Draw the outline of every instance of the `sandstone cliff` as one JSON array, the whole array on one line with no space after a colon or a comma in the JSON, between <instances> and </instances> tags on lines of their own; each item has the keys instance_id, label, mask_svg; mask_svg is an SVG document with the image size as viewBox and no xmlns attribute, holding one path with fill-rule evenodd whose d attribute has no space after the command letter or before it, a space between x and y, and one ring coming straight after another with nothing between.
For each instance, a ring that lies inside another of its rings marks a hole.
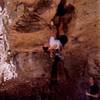
<instances>
[{"instance_id":1,"label":"sandstone cliff","mask_svg":"<svg viewBox=\"0 0 100 100\"><path fill-rule=\"evenodd\" d=\"M46 42L47 42L50 36L53 35L53 31L51 26L50 25L51 20L54 16L56 12L57 6L58 5L60 0L9 0L5 0L5 5L7 8L9 13L9 17L10 23L6 24L7 35L12 55L12 59L17 69L19 80L25 81L36 78L44 78L49 79L50 75L50 68L51 64L49 58L40 50L42 45ZM65 49L65 55L64 65L67 71L68 76L66 80L64 78L64 80L66 84L61 85L62 87L66 87L66 93L61 87L57 94L61 93L59 91L64 91L65 94L69 100L84 100L85 98L84 92L86 87L85 82L89 75L92 75L96 77L98 82L100 83L100 43L99 45L100 39L100 6L99 8L100 1L98 0L67 0L67 3L72 3L75 7L75 15L67 26L68 26L68 33L67 33L69 40L64 49ZM61 97L57 95L59 99ZM66 19L67 14L64 18ZM63 76L59 76L62 77L63 80ZM67 90L68 88L69 92Z\"/></svg>"}]
</instances>

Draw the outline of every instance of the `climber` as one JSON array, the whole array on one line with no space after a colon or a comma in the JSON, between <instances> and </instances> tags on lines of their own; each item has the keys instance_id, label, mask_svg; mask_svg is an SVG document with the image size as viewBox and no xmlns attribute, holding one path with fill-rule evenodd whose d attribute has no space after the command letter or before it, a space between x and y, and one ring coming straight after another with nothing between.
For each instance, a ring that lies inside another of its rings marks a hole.
<instances>
[{"instance_id":1,"label":"climber","mask_svg":"<svg viewBox=\"0 0 100 100\"><path fill-rule=\"evenodd\" d=\"M90 77L89 80L89 84L90 84L89 88L86 92L86 96L88 96L88 99L91 100L98 100L99 96L99 88L96 82L94 77Z\"/></svg>"},{"instance_id":2,"label":"climber","mask_svg":"<svg viewBox=\"0 0 100 100\"><path fill-rule=\"evenodd\" d=\"M63 56L63 49L65 45L68 41L68 39L66 35L60 35L59 38L57 38L60 42L61 46L60 49L56 49L54 53L54 59L51 72L51 84L53 84L57 83L57 71L60 61L63 61L64 57Z\"/></svg>"},{"instance_id":3,"label":"climber","mask_svg":"<svg viewBox=\"0 0 100 100\"><path fill-rule=\"evenodd\" d=\"M44 44L43 49L45 52L49 52L50 54L51 59L52 58L55 51L58 50L60 51L61 47L62 49L62 45L60 41L61 40L56 39L55 37L51 36L49 40L49 43L47 44L48 43Z\"/></svg>"},{"instance_id":4,"label":"climber","mask_svg":"<svg viewBox=\"0 0 100 100\"><path fill-rule=\"evenodd\" d=\"M54 36L51 36L49 40L49 43L44 44L43 47L44 52L48 52L47 53L49 52L50 53L50 57L52 57L56 50L60 52L61 52L61 51L65 45L67 43L68 39L66 35L60 35L59 38L55 38Z\"/></svg>"},{"instance_id":5,"label":"climber","mask_svg":"<svg viewBox=\"0 0 100 100\"><path fill-rule=\"evenodd\" d=\"M51 75L50 84L56 84L57 82L57 69L59 65L59 62L63 60L64 56L63 58L63 52L62 52L65 45L68 41L68 39L66 35L60 35L59 38L56 38L52 36L53 37L50 37L49 43L44 45L43 48L45 52L49 52L50 56L53 60L53 62L51 70Z\"/></svg>"}]
</instances>

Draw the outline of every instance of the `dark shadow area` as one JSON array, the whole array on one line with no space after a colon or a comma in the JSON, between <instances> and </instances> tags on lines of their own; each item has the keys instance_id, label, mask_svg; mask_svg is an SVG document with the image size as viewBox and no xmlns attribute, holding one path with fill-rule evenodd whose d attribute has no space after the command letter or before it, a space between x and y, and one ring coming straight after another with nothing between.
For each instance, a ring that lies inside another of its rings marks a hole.
<instances>
[{"instance_id":1,"label":"dark shadow area","mask_svg":"<svg viewBox=\"0 0 100 100\"><path fill-rule=\"evenodd\" d=\"M70 88L69 85L70 84L72 83L68 80L60 83L60 80L58 84L59 85L53 85L51 89L50 86L48 79L39 78L41 79L39 79L34 79L34 80L27 83L23 82L25 83L19 83L21 84L13 85L15 86L9 89L1 90L0 91L0 100L66 100L71 97L70 96L69 94L72 92L68 89Z\"/></svg>"},{"instance_id":2,"label":"dark shadow area","mask_svg":"<svg viewBox=\"0 0 100 100\"><path fill-rule=\"evenodd\" d=\"M51 20L55 23L54 24L56 27L57 33L56 31L56 35L58 38L61 32L62 29L63 31L64 32L62 33L67 34L68 30L68 25L71 21L75 14L75 9L74 5L70 4L66 5L66 1L65 0L61 0L61 1L58 6L56 13L53 19Z\"/></svg>"},{"instance_id":3,"label":"dark shadow area","mask_svg":"<svg viewBox=\"0 0 100 100\"><path fill-rule=\"evenodd\" d=\"M36 6L34 10L34 12L38 12L36 13L40 14L44 12L46 11L44 10L46 10L49 9L52 3L52 0L40 0ZM47 9L46 9L46 8L47 8Z\"/></svg>"}]
</instances>

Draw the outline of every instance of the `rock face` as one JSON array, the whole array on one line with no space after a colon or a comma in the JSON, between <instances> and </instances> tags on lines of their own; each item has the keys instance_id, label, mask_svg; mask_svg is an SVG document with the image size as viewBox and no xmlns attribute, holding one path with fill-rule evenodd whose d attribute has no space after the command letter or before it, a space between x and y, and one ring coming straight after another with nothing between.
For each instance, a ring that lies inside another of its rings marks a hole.
<instances>
[{"instance_id":1,"label":"rock face","mask_svg":"<svg viewBox=\"0 0 100 100\"><path fill-rule=\"evenodd\" d=\"M44 43L48 42L49 37L52 35L53 35L53 31L50 29L52 28L50 24L51 20L54 16L56 12L57 5L58 5L60 1L58 0L34 0L36 1L32 0L29 1L25 0L5 0L5 5L7 8L9 16L9 23L5 26L7 30L7 35L10 46L12 59L18 70L19 76L34 77L40 77L45 74L45 70L48 70L48 66L49 66L46 60L48 58L44 57L43 52L39 53L40 54L35 54L36 52L41 51L42 47L41 47ZM47 68L45 68L44 64L48 65L47 66ZM43 58L45 59L43 62ZM38 58L40 57L41 59ZM34 64L34 68L33 66ZM47 74L48 76L48 73ZM27 76L28 75L30 76Z\"/></svg>"},{"instance_id":2,"label":"rock face","mask_svg":"<svg viewBox=\"0 0 100 100\"><path fill-rule=\"evenodd\" d=\"M6 1L9 12L10 20L14 21L12 22L10 26L11 28L7 29L9 30L9 34L8 36L10 41L14 41L10 43L11 47L11 48L19 50L20 49L27 49L32 48L38 45L39 46L46 42L52 33L51 27L50 26L50 22L53 17L54 16L56 11L57 5L59 2L59 0L44 0L40 1L40 0L31 1L27 3L27 1L25 0L26 1L21 0L21 1L14 0L13 2L9 0Z\"/></svg>"},{"instance_id":3,"label":"rock face","mask_svg":"<svg viewBox=\"0 0 100 100\"><path fill-rule=\"evenodd\" d=\"M0 83L3 81L4 82L10 79L17 77L16 68L13 63L10 59L7 59L9 54L9 51L8 53L9 49L9 44L6 36L5 23L4 25L5 21L4 20L7 16L8 18L7 9L6 8L2 9L4 8L0 7L0 11L1 9L0 14Z\"/></svg>"},{"instance_id":4,"label":"rock face","mask_svg":"<svg viewBox=\"0 0 100 100\"><path fill-rule=\"evenodd\" d=\"M85 91L84 81L85 83L88 77L89 76L93 76L97 78L99 85L100 79L99 81L100 73L100 65L99 67L100 61L100 57L99 59L100 53L100 43L99 45L100 39L100 34L99 36L100 28L100 22L99 15L100 17L99 9L100 9L98 5L100 2L99 0L95 1L96 0L83 0L85 1L77 0L68 0L68 2L70 2L74 4L76 9L76 19L73 23L73 20L69 25L69 33L68 31L69 38L69 42L66 47L67 47L66 50L67 51L65 65L69 72L71 77L76 81L73 85L76 86L77 89L74 91L76 91L76 95L74 97L75 100L81 100L85 99L85 94L82 92Z\"/></svg>"},{"instance_id":5,"label":"rock face","mask_svg":"<svg viewBox=\"0 0 100 100\"><path fill-rule=\"evenodd\" d=\"M50 25L51 20L54 16L56 12L57 6L61 0L10 0L5 0L5 4L8 10L9 14L9 20L10 22L5 26L7 31L7 35L11 51L12 60L16 67L19 78L24 80L36 78L48 78L49 80L50 75L50 71L51 65L50 60L47 55L40 51L42 45L47 42L50 36L52 35L53 31L51 26ZM99 45L100 39L100 33L99 35L100 29L100 10L99 3L100 5L100 0L67 0L67 2L73 4L75 7L75 15L67 26L68 26L68 30L67 34L70 41L66 44L64 52L65 56L64 63L65 68L70 79L66 79L66 82L71 83L66 85L66 89L68 89L70 93L66 92L66 93L68 100L86 100L85 95L84 93L86 88L86 84L85 83L89 75L95 76L96 77L98 82L100 82L100 43ZM66 18L67 14L66 16L65 14L65 20ZM67 99L62 99L65 100Z\"/></svg>"},{"instance_id":6,"label":"rock face","mask_svg":"<svg viewBox=\"0 0 100 100\"><path fill-rule=\"evenodd\" d=\"M77 56L79 53L83 53L81 54L85 56L87 55L88 64L87 67L92 70L90 71L91 70L87 70L88 75L89 74L92 74L98 76L100 75L99 72L100 74L99 70L96 72L94 67L92 66L98 66L96 67L98 70L99 65L98 64L97 65L95 61L100 62L99 55L99 51L100 47L99 42L99 37L100 37L98 33L99 33L100 29L99 30L100 23L99 25L100 20L99 22L99 16L100 16L98 11L99 11L100 7L99 9L98 5L100 2L98 0L95 2L94 0L84 1L77 0L73 1L73 2L76 8L76 13L77 17L75 21L75 25L72 29L71 27L73 26L69 25L69 37L72 37L69 39L72 39L68 45L70 46L70 50L72 50L76 49L75 52ZM83 51L78 51L76 50L81 50ZM74 53L74 52L75 51L71 52ZM70 3L70 0L69 1ZM97 73L98 72L98 75Z\"/></svg>"}]
</instances>

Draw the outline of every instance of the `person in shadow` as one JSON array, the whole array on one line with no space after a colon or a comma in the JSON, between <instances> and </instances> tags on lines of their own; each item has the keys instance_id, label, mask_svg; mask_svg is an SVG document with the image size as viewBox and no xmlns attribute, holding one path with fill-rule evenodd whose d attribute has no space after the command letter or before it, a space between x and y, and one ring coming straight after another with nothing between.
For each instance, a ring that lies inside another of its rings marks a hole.
<instances>
[{"instance_id":1,"label":"person in shadow","mask_svg":"<svg viewBox=\"0 0 100 100\"><path fill-rule=\"evenodd\" d=\"M99 100L99 88L96 81L94 77L90 77L89 80L89 87L86 92L86 96L88 97L88 100Z\"/></svg>"}]
</instances>

